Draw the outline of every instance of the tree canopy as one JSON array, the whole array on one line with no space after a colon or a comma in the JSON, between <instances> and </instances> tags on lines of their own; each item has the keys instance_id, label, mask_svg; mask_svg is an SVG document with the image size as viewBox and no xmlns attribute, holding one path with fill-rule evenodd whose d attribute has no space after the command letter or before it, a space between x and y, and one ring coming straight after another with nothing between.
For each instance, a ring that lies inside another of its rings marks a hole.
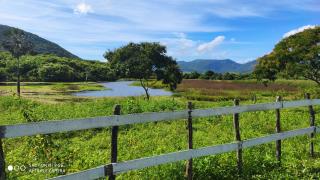
<instances>
[{"instance_id":1,"label":"tree canopy","mask_svg":"<svg viewBox=\"0 0 320 180\"><path fill-rule=\"evenodd\" d=\"M127 45L114 50L115 51L107 51L104 56L109 62L112 68L117 70L117 74L121 77L126 78L132 78L139 79L142 87L143 87L146 93L147 98L149 99L149 95L148 91L149 85L149 79L154 78L159 81L160 80L165 84L169 85L171 90L175 89L177 85L181 82L182 78L182 73L177 64L175 60L171 57L167 55L166 47L157 43L142 42L144 43L130 43Z\"/></svg>"},{"instance_id":2,"label":"tree canopy","mask_svg":"<svg viewBox=\"0 0 320 180\"><path fill-rule=\"evenodd\" d=\"M25 55L20 58L20 69L21 79L25 81L52 81L50 82L61 81L65 82L72 81L112 81L117 79L113 69L111 69L109 64L105 62L93 61L79 60L81 59L59 57L55 55L42 55ZM17 68L16 62L12 56L12 55L7 52L0 52L0 80L7 81L15 81Z\"/></svg>"},{"instance_id":3,"label":"tree canopy","mask_svg":"<svg viewBox=\"0 0 320 180\"><path fill-rule=\"evenodd\" d=\"M308 29L304 31L288 37L281 40L275 47L271 53L262 57L258 59L258 64L256 65L254 73L259 80L264 79L274 80L281 76L283 77L298 78L302 77L313 81L320 85L320 28L319 26L312 29Z\"/></svg>"}]
</instances>

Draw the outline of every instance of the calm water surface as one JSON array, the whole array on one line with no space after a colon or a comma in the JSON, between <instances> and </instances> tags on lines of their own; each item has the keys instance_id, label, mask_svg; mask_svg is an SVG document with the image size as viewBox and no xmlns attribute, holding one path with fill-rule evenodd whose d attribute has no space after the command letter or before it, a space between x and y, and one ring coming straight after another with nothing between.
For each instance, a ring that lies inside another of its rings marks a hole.
<instances>
[{"instance_id":1,"label":"calm water surface","mask_svg":"<svg viewBox=\"0 0 320 180\"><path fill-rule=\"evenodd\" d=\"M143 88L138 86L131 86L129 85L133 83L133 81L121 81L117 82L112 82L100 83L107 88L109 88L107 90L95 91L86 91L75 93L74 94L74 95L79 96L101 97L109 97L107 96L113 97L117 96L121 97L132 96L140 96L145 94L145 92ZM162 89L149 89L149 92L151 96L168 96L172 95L172 93L168 91L166 91Z\"/></svg>"}]
</instances>

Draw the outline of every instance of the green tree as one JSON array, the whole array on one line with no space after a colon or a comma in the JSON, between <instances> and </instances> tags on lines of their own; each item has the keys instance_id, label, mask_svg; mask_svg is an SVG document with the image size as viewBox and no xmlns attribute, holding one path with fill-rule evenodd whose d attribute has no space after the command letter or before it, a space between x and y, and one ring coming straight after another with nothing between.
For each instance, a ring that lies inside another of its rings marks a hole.
<instances>
[{"instance_id":1,"label":"green tree","mask_svg":"<svg viewBox=\"0 0 320 180\"><path fill-rule=\"evenodd\" d=\"M73 69L69 66L68 65L58 64L49 63L43 66L38 70L39 76L42 79L40 80L52 82L53 81L73 81L74 79L74 73Z\"/></svg>"},{"instance_id":2,"label":"green tree","mask_svg":"<svg viewBox=\"0 0 320 180\"><path fill-rule=\"evenodd\" d=\"M117 79L117 78L114 72L108 65L109 64L94 64L87 68L86 73L87 79L95 81L112 81Z\"/></svg>"},{"instance_id":3,"label":"green tree","mask_svg":"<svg viewBox=\"0 0 320 180\"><path fill-rule=\"evenodd\" d=\"M210 70L207 71L199 77L202 79L206 79L209 80L210 79L214 79L216 75L216 73Z\"/></svg>"},{"instance_id":4,"label":"green tree","mask_svg":"<svg viewBox=\"0 0 320 180\"><path fill-rule=\"evenodd\" d=\"M6 72L5 68L0 68L0 81L5 81L6 79Z\"/></svg>"},{"instance_id":5,"label":"green tree","mask_svg":"<svg viewBox=\"0 0 320 180\"><path fill-rule=\"evenodd\" d=\"M191 72L189 75L189 79L198 79L199 78L201 74L195 71Z\"/></svg>"},{"instance_id":6,"label":"green tree","mask_svg":"<svg viewBox=\"0 0 320 180\"><path fill-rule=\"evenodd\" d=\"M178 66L175 62L171 57L167 57L170 59L168 61L171 63L168 63L166 69L165 67L162 76L161 73L157 76L157 80L162 80L163 83L169 85L170 90L172 90L172 91L176 89L178 84L182 82L183 77L182 73Z\"/></svg>"},{"instance_id":7,"label":"green tree","mask_svg":"<svg viewBox=\"0 0 320 180\"><path fill-rule=\"evenodd\" d=\"M235 80L236 78L236 74L227 72L223 74L222 77L223 80Z\"/></svg>"},{"instance_id":8,"label":"green tree","mask_svg":"<svg viewBox=\"0 0 320 180\"><path fill-rule=\"evenodd\" d=\"M5 32L5 34L8 38L8 40L3 42L2 45L3 48L11 53L13 57L17 59L17 93L19 97L20 95L20 57L33 51L33 45L29 40L28 42L26 36L25 32L19 29L15 28L12 29L12 30Z\"/></svg>"},{"instance_id":9,"label":"green tree","mask_svg":"<svg viewBox=\"0 0 320 180\"><path fill-rule=\"evenodd\" d=\"M161 81L165 84L169 85L171 89L175 89L178 83L180 83L182 79L182 74L176 62L173 58L166 55L166 47L161 45L158 43L150 43L146 42L142 43L130 43L127 45L114 50L115 51L108 51L103 55L110 63L112 68L116 71L115 73L121 77L132 78L138 79L145 92L148 100L150 96L148 91L150 86L149 81L150 78L154 78Z\"/></svg>"},{"instance_id":10,"label":"green tree","mask_svg":"<svg viewBox=\"0 0 320 180\"><path fill-rule=\"evenodd\" d=\"M275 80L279 76L295 78L299 78L302 77L313 81L320 85L320 28L319 26L313 29L308 29L304 31L288 37L281 40L275 47L271 53L262 57L258 59L258 63L255 69L254 73L258 80L267 79L271 80Z\"/></svg>"}]
</instances>

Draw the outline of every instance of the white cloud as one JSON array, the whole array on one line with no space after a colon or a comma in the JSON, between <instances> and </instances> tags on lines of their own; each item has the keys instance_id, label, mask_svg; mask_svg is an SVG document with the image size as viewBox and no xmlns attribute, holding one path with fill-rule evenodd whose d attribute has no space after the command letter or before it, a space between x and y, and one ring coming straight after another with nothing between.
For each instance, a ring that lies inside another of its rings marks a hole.
<instances>
[{"instance_id":1,"label":"white cloud","mask_svg":"<svg viewBox=\"0 0 320 180\"><path fill-rule=\"evenodd\" d=\"M177 37L182 39L186 39L187 35L184 33L178 32L174 32L176 33L172 33Z\"/></svg>"},{"instance_id":2,"label":"white cloud","mask_svg":"<svg viewBox=\"0 0 320 180\"><path fill-rule=\"evenodd\" d=\"M160 39L160 43L163 45L167 46L167 48L168 54L174 57L180 57L184 56L188 54L189 55L195 52L196 47L197 43L196 41L189 39L185 33L173 33L174 37L170 38L164 38Z\"/></svg>"},{"instance_id":3,"label":"white cloud","mask_svg":"<svg viewBox=\"0 0 320 180\"><path fill-rule=\"evenodd\" d=\"M85 14L93 12L91 5L87 4L83 2L78 4L77 5L74 9L74 13L77 14Z\"/></svg>"},{"instance_id":4,"label":"white cloud","mask_svg":"<svg viewBox=\"0 0 320 180\"><path fill-rule=\"evenodd\" d=\"M262 16L263 13L265 13L258 8L244 7L239 6L241 7L219 7L210 9L210 11L211 13L224 18L230 18L243 17L247 17Z\"/></svg>"},{"instance_id":5,"label":"white cloud","mask_svg":"<svg viewBox=\"0 0 320 180\"><path fill-rule=\"evenodd\" d=\"M161 44L162 44L168 47L167 48L168 55L175 57L179 57L178 61L179 60L185 60L185 61L197 59L223 59L230 58L230 54L229 51L227 47L220 47L219 45L223 42L227 42L224 36L219 36L215 38L212 41L208 42L204 42L196 40L190 39L186 33L174 33L174 37L170 38L164 38L160 40ZM204 49L201 51L198 50L199 47L206 45L206 49Z\"/></svg>"},{"instance_id":6,"label":"white cloud","mask_svg":"<svg viewBox=\"0 0 320 180\"><path fill-rule=\"evenodd\" d=\"M223 36L218 36L211 41L207 43L200 44L197 48L198 52L202 52L200 53L210 51L221 44L225 39L225 37Z\"/></svg>"},{"instance_id":7,"label":"white cloud","mask_svg":"<svg viewBox=\"0 0 320 180\"><path fill-rule=\"evenodd\" d=\"M283 38L286 38L293 35L303 31L307 29L313 29L317 26L315 25L305 25L307 26L303 26L296 29L294 29L288 32L283 35Z\"/></svg>"}]
</instances>

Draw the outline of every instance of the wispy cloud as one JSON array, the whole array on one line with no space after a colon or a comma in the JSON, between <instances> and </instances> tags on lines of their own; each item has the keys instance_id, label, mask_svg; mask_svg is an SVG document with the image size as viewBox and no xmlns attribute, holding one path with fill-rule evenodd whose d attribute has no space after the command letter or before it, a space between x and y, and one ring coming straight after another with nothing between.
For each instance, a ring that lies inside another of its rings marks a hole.
<instances>
[{"instance_id":1,"label":"wispy cloud","mask_svg":"<svg viewBox=\"0 0 320 180\"><path fill-rule=\"evenodd\" d=\"M223 36L219 36L215 38L212 41L205 43L199 45L197 49L199 53L200 52L202 52L200 53L210 51L221 44L225 39L225 37Z\"/></svg>"},{"instance_id":2,"label":"wispy cloud","mask_svg":"<svg viewBox=\"0 0 320 180\"><path fill-rule=\"evenodd\" d=\"M260 11L260 9L248 7L243 7L239 6L241 7L228 7L230 8L222 7L218 7L210 9L209 12L211 12L211 13L224 18L229 18L246 17L256 17L263 16L264 11Z\"/></svg>"},{"instance_id":3,"label":"wispy cloud","mask_svg":"<svg viewBox=\"0 0 320 180\"><path fill-rule=\"evenodd\" d=\"M229 58L226 56L230 55L229 51L219 47L227 41L230 45L233 41L228 39L224 36L219 36L215 37L212 41L203 41L193 40L189 38L187 34L183 33L174 33L174 37L170 38L164 38L160 40L161 44L166 45L168 48L168 54L174 57L179 57L180 60L188 60L200 58L204 58L209 59L209 58L218 59L222 59Z\"/></svg>"},{"instance_id":4,"label":"wispy cloud","mask_svg":"<svg viewBox=\"0 0 320 180\"><path fill-rule=\"evenodd\" d=\"M85 14L93 12L91 5L90 5L86 3L82 2L78 4L77 4L75 8L74 9L74 13L77 14Z\"/></svg>"},{"instance_id":5,"label":"wispy cloud","mask_svg":"<svg viewBox=\"0 0 320 180\"><path fill-rule=\"evenodd\" d=\"M284 38L288 37L303 31L307 29L313 29L317 26L315 25L305 25L307 26L303 26L296 29L294 29L284 34L283 37Z\"/></svg>"}]
</instances>

